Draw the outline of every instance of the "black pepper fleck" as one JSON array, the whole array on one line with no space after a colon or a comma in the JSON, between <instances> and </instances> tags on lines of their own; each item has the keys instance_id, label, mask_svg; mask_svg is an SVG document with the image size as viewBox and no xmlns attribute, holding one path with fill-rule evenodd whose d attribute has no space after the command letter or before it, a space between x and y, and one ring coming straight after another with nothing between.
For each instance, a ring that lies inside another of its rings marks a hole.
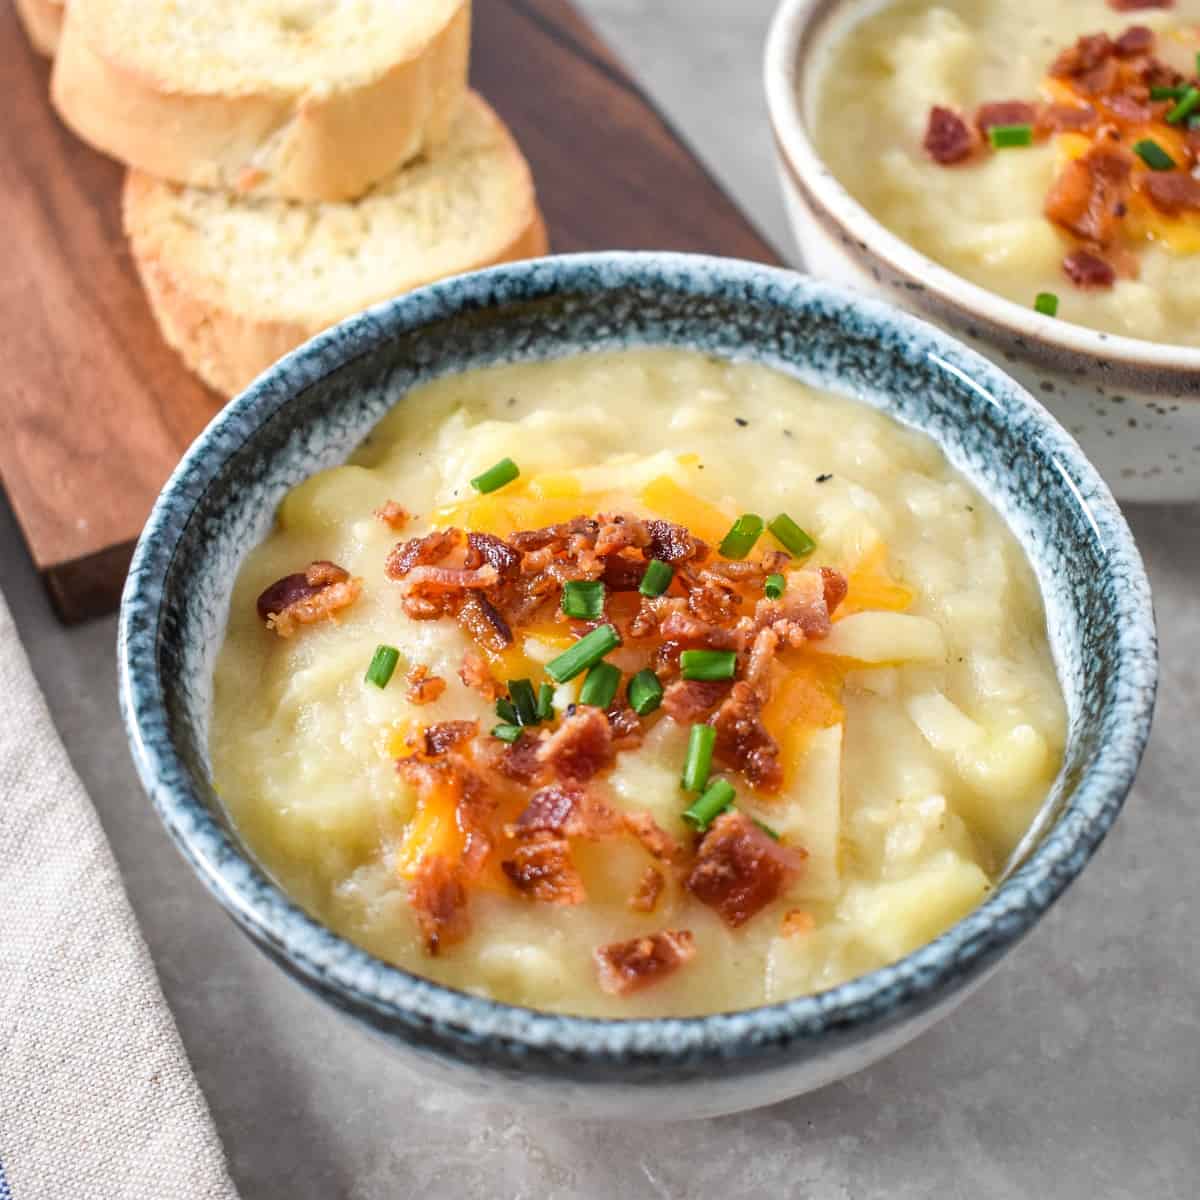
<instances>
[{"instance_id":1,"label":"black pepper fleck","mask_svg":"<svg viewBox=\"0 0 1200 1200\"><path fill-rule=\"evenodd\" d=\"M746 427L749 425L749 421L745 418L741 417L735 417L734 419L736 424L741 427Z\"/></svg>"},{"instance_id":2,"label":"black pepper fleck","mask_svg":"<svg viewBox=\"0 0 1200 1200\"><path fill-rule=\"evenodd\" d=\"M832 479L833 475L830 473L822 473L816 477L815 483L822 484Z\"/></svg>"}]
</instances>

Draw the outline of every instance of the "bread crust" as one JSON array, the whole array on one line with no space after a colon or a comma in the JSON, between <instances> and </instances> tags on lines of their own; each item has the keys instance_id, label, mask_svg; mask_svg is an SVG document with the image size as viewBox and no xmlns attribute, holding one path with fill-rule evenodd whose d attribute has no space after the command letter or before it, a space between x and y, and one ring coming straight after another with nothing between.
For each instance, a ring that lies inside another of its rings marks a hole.
<instances>
[{"instance_id":1,"label":"bread crust","mask_svg":"<svg viewBox=\"0 0 1200 1200\"><path fill-rule=\"evenodd\" d=\"M89 39L87 23L71 5L63 22L51 83L51 98L64 122L93 147L157 177L191 185L310 201L352 200L404 163L444 141L465 91L470 34L470 0L463 0L448 22L417 52L377 76L351 87L331 88L316 81L303 92L268 87L207 95L170 85L99 53Z\"/></svg>"},{"instance_id":2,"label":"bread crust","mask_svg":"<svg viewBox=\"0 0 1200 1200\"><path fill-rule=\"evenodd\" d=\"M38 52L49 57L54 57L58 43L64 16L64 0L16 0L16 10L31 43Z\"/></svg>"}]
</instances>

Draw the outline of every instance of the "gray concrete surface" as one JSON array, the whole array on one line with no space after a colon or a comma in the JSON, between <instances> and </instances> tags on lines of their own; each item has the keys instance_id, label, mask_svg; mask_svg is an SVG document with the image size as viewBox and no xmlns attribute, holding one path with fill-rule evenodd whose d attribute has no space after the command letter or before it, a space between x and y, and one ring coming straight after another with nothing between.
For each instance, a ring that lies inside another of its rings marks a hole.
<instances>
[{"instance_id":1,"label":"gray concrete surface","mask_svg":"<svg viewBox=\"0 0 1200 1200\"><path fill-rule=\"evenodd\" d=\"M1153 740L1128 810L1085 876L980 994L924 1038L873 1069L814 1095L759 1112L703 1123L663 1128L570 1124L423 1088L259 956L221 914L171 848L135 782L116 712L112 619L65 631L54 622L6 507L0 502L0 578L71 756L100 810L184 1038L246 1200L368 1200L516 1197L656 1198L847 1197L1096 1200L1109 1197L1191 1198L1200 1192L1200 955L1193 925L1200 907L1195 787L1200 776L1200 506L1128 511L1153 578L1163 642L1162 693ZM781 248L789 246L772 175L758 76L759 49L772 0L583 0L586 8L731 190Z\"/></svg>"}]
</instances>

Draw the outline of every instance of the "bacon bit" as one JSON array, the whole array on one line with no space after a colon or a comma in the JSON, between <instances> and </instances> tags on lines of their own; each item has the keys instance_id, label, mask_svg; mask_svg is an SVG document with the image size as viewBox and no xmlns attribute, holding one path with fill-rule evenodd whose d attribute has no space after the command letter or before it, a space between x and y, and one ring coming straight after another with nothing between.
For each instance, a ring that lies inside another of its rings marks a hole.
<instances>
[{"instance_id":1,"label":"bacon bit","mask_svg":"<svg viewBox=\"0 0 1200 1200\"><path fill-rule=\"evenodd\" d=\"M1120 79L1120 69L1114 57L1108 57L1094 67L1076 76L1074 82L1079 89L1093 96L1105 96L1114 91Z\"/></svg>"},{"instance_id":2,"label":"bacon bit","mask_svg":"<svg viewBox=\"0 0 1200 1200\"><path fill-rule=\"evenodd\" d=\"M527 784L533 784L546 778L548 774L547 767L539 760L539 751L544 735L526 729L516 742L505 745L496 762L496 769L506 777L515 781Z\"/></svg>"},{"instance_id":3,"label":"bacon bit","mask_svg":"<svg viewBox=\"0 0 1200 1200\"><path fill-rule=\"evenodd\" d=\"M478 721L454 720L436 723L425 728L423 736L424 740L424 752L427 756L436 757L444 754L453 747L474 738L478 732Z\"/></svg>"},{"instance_id":4,"label":"bacon bit","mask_svg":"<svg viewBox=\"0 0 1200 1200\"><path fill-rule=\"evenodd\" d=\"M537 753L538 760L553 769L560 778L576 781L585 781L612 763L614 754L611 726L602 710L591 706L579 705L540 746Z\"/></svg>"},{"instance_id":5,"label":"bacon bit","mask_svg":"<svg viewBox=\"0 0 1200 1200\"><path fill-rule=\"evenodd\" d=\"M1131 189L1132 157L1126 150L1114 145L1097 145L1082 157L1067 164L1052 186L1045 203L1045 216L1084 240L1104 245L1113 240L1126 210Z\"/></svg>"},{"instance_id":6,"label":"bacon bit","mask_svg":"<svg viewBox=\"0 0 1200 1200\"><path fill-rule=\"evenodd\" d=\"M699 586L689 589L687 600L687 608L698 620L712 624L728 623L737 616L737 609L742 605L742 598L730 583L714 577L705 577L703 572L698 582Z\"/></svg>"},{"instance_id":7,"label":"bacon bit","mask_svg":"<svg viewBox=\"0 0 1200 1200\"><path fill-rule=\"evenodd\" d=\"M522 894L532 900L564 906L579 904L587 898L582 881L571 859L569 845L565 839L548 838L516 846L512 859L503 861L501 867L507 877Z\"/></svg>"},{"instance_id":8,"label":"bacon bit","mask_svg":"<svg viewBox=\"0 0 1200 1200\"><path fill-rule=\"evenodd\" d=\"M436 956L442 948L463 940L469 932L468 899L459 870L440 855L427 855L421 859L409 889L409 901L415 913L426 951L430 956Z\"/></svg>"},{"instance_id":9,"label":"bacon bit","mask_svg":"<svg viewBox=\"0 0 1200 1200\"><path fill-rule=\"evenodd\" d=\"M822 567L819 570L823 586L823 595L825 603L827 616L831 617L848 593L849 583L844 573L832 568Z\"/></svg>"},{"instance_id":10,"label":"bacon bit","mask_svg":"<svg viewBox=\"0 0 1200 1200\"><path fill-rule=\"evenodd\" d=\"M385 573L389 578L398 579L406 577L415 567L441 562L462 543L462 531L452 528L445 530L436 530L422 537L397 544L390 553L385 564Z\"/></svg>"},{"instance_id":11,"label":"bacon bit","mask_svg":"<svg viewBox=\"0 0 1200 1200\"><path fill-rule=\"evenodd\" d=\"M1085 248L1077 248L1067 254L1063 260L1063 269L1068 278L1077 286L1084 289L1102 289L1112 287L1117 276L1113 266L1098 254Z\"/></svg>"},{"instance_id":12,"label":"bacon bit","mask_svg":"<svg viewBox=\"0 0 1200 1200\"><path fill-rule=\"evenodd\" d=\"M691 725L705 720L726 697L732 685L727 681L705 681L680 679L670 683L664 691L662 707L669 717L680 724Z\"/></svg>"},{"instance_id":13,"label":"bacon bit","mask_svg":"<svg viewBox=\"0 0 1200 1200\"><path fill-rule=\"evenodd\" d=\"M267 627L283 638L291 637L298 627L329 619L355 602L362 592L362 580L350 577L349 573L334 563L322 560L311 563L305 572L286 576L270 586L259 596L256 605L259 616L266 622Z\"/></svg>"},{"instance_id":14,"label":"bacon bit","mask_svg":"<svg viewBox=\"0 0 1200 1200\"><path fill-rule=\"evenodd\" d=\"M978 108L975 117L975 124L982 135L986 137L990 128L996 126L1034 124L1037 116L1037 109L1034 104L1021 100L1011 100L985 103Z\"/></svg>"},{"instance_id":15,"label":"bacon bit","mask_svg":"<svg viewBox=\"0 0 1200 1200\"><path fill-rule=\"evenodd\" d=\"M1184 212L1200 212L1200 180L1187 173L1176 172L1148 172L1141 178L1141 187L1155 207L1167 215L1176 216Z\"/></svg>"},{"instance_id":16,"label":"bacon bit","mask_svg":"<svg viewBox=\"0 0 1200 1200\"><path fill-rule=\"evenodd\" d=\"M397 532L401 531L412 519L412 514L398 503L390 499L374 512L375 517Z\"/></svg>"},{"instance_id":17,"label":"bacon bit","mask_svg":"<svg viewBox=\"0 0 1200 1200\"><path fill-rule=\"evenodd\" d=\"M753 786L765 792L777 792L781 786L783 777L779 746L763 724L761 714L764 698L746 681L734 682L730 693L710 722L716 730L715 755L723 762L740 771Z\"/></svg>"},{"instance_id":18,"label":"bacon bit","mask_svg":"<svg viewBox=\"0 0 1200 1200\"><path fill-rule=\"evenodd\" d=\"M435 701L444 693L447 686L445 680L438 676L431 675L428 666L416 664L407 672L406 679L409 686L406 695L407 699L413 704L422 705Z\"/></svg>"},{"instance_id":19,"label":"bacon bit","mask_svg":"<svg viewBox=\"0 0 1200 1200\"><path fill-rule=\"evenodd\" d=\"M1077 132L1092 128L1099 121L1099 114L1091 104L1073 105L1055 103L1043 106L1039 109L1035 124L1035 135L1040 136L1058 132Z\"/></svg>"},{"instance_id":20,"label":"bacon bit","mask_svg":"<svg viewBox=\"0 0 1200 1200\"><path fill-rule=\"evenodd\" d=\"M641 719L633 709L626 705L611 707L605 714L612 732L614 751L619 752L638 748L642 743L644 737Z\"/></svg>"},{"instance_id":21,"label":"bacon bit","mask_svg":"<svg viewBox=\"0 0 1200 1200\"><path fill-rule=\"evenodd\" d=\"M936 105L931 108L926 132L923 142L924 149L933 160L942 165L952 165L968 159L976 148L977 138L975 133L959 115L950 109Z\"/></svg>"},{"instance_id":22,"label":"bacon bit","mask_svg":"<svg viewBox=\"0 0 1200 1200\"><path fill-rule=\"evenodd\" d=\"M730 927L738 928L779 897L801 867L805 854L779 845L763 832L741 811L733 811L719 816L701 842L697 859L684 884L697 899L713 908Z\"/></svg>"},{"instance_id":23,"label":"bacon bit","mask_svg":"<svg viewBox=\"0 0 1200 1200\"><path fill-rule=\"evenodd\" d=\"M508 835L515 838L527 838L547 834L563 837L575 837L595 839L611 835L620 829L621 823L616 813L605 803L589 795L584 788L574 784L553 784L534 793L515 823L506 827Z\"/></svg>"},{"instance_id":24,"label":"bacon bit","mask_svg":"<svg viewBox=\"0 0 1200 1200\"><path fill-rule=\"evenodd\" d=\"M1079 37L1074 45L1060 53L1051 66L1049 72L1053 78L1077 78L1095 69L1111 57L1115 49L1113 42L1105 32Z\"/></svg>"},{"instance_id":25,"label":"bacon bit","mask_svg":"<svg viewBox=\"0 0 1200 1200\"><path fill-rule=\"evenodd\" d=\"M485 595L468 595L464 600L457 615L459 623L473 640L482 647L497 653L507 648L514 641L511 629L505 619Z\"/></svg>"},{"instance_id":26,"label":"bacon bit","mask_svg":"<svg viewBox=\"0 0 1200 1200\"><path fill-rule=\"evenodd\" d=\"M650 520L644 523L649 539L646 549L646 556L674 565L703 558L708 554L708 546L683 527L664 520Z\"/></svg>"},{"instance_id":27,"label":"bacon bit","mask_svg":"<svg viewBox=\"0 0 1200 1200\"><path fill-rule=\"evenodd\" d=\"M1142 101L1127 93L1118 93L1107 97L1104 102L1110 113L1119 120L1133 124L1149 121L1153 117L1154 108L1148 101Z\"/></svg>"},{"instance_id":28,"label":"bacon bit","mask_svg":"<svg viewBox=\"0 0 1200 1200\"><path fill-rule=\"evenodd\" d=\"M1148 54L1153 50L1155 42L1155 34L1148 26L1136 25L1128 28L1117 38L1114 44L1114 53L1120 58L1129 58Z\"/></svg>"},{"instance_id":29,"label":"bacon bit","mask_svg":"<svg viewBox=\"0 0 1200 1200\"><path fill-rule=\"evenodd\" d=\"M679 841L662 829L652 815L644 812L627 812L621 815L625 829L636 838L646 851L656 860L672 863L680 863L685 856L685 848Z\"/></svg>"},{"instance_id":30,"label":"bacon bit","mask_svg":"<svg viewBox=\"0 0 1200 1200\"><path fill-rule=\"evenodd\" d=\"M1118 12L1125 12L1155 9L1169 9L1173 7L1175 0L1108 0L1109 7Z\"/></svg>"},{"instance_id":31,"label":"bacon bit","mask_svg":"<svg viewBox=\"0 0 1200 1200\"><path fill-rule=\"evenodd\" d=\"M665 878L660 870L652 866L646 868L635 891L629 900L629 907L635 911L649 913L655 909L666 884Z\"/></svg>"},{"instance_id":32,"label":"bacon bit","mask_svg":"<svg viewBox=\"0 0 1200 1200\"><path fill-rule=\"evenodd\" d=\"M709 621L702 620L678 610L671 610L659 625L659 633L669 641L695 646L724 650L739 648L739 640L733 632Z\"/></svg>"},{"instance_id":33,"label":"bacon bit","mask_svg":"<svg viewBox=\"0 0 1200 1200\"><path fill-rule=\"evenodd\" d=\"M494 678L482 657L473 650L467 650L464 654L462 664L458 673L460 679L465 686L480 693L489 701L494 701L502 692L502 687Z\"/></svg>"},{"instance_id":34,"label":"bacon bit","mask_svg":"<svg viewBox=\"0 0 1200 1200\"><path fill-rule=\"evenodd\" d=\"M491 566L502 576L508 576L513 574L520 568L521 556L498 537L486 533L471 532L467 533L468 552L465 564L468 568L476 568L485 563Z\"/></svg>"},{"instance_id":35,"label":"bacon bit","mask_svg":"<svg viewBox=\"0 0 1200 1200\"><path fill-rule=\"evenodd\" d=\"M816 920L812 913L802 909L791 909L784 917L782 923L782 933L786 936L804 935L813 932L816 927Z\"/></svg>"},{"instance_id":36,"label":"bacon bit","mask_svg":"<svg viewBox=\"0 0 1200 1200\"><path fill-rule=\"evenodd\" d=\"M475 569L432 565L420 565L412 567L406 575L413 591L432 589L457 589L480 590L490 588L499 582L499 574L494 567L486 564Z\"/></svg>"},{"instance_id":37,"label":"bacon bit","mask_svg":"<svg viewBox=\"0 0 1200 1200\"><path fill-rule=\"evenodd\" d=\"M650 544L651 537L644 523L637 517L625 514L613 514L600 516L600 528L594 547L596 554L606 557L627 549L640 549Z\"/></svg>"},{"instance_id":38,"label":"bacon bit","mask_svg":"<svg viewBox=\"0 0 1200 1200\"><path fill-rule=\"evenodd\" d=\"M664 979L696 956L694 938L689 930L670 930L598 947L593 953L601 989L611 995L624 996Z\"/></svg>"},{"instance_id":39,"label":"bacon bit","mask_svg":"<svg viewBox=\"0 0 1200 1200\"><path fill-rule=\"evenodd\" d=\"M718 561L705 565L700 574L701 578L712 577L749 584L760 584L769 574L781 571L791 562L791 556L785 552L769 550L759 560L725 561Z\"/></svg>"},{"instance_id":40,"label":"bacon bit","mask_svg":"<svg viewBox=\"0 0 1200 1200\"><path fill-rule=\"evenodd\" d=\"M744 679L749 686L757 691L768 684L770 667L779 647L780 637L775 628L770 626L759 631L754 642L745 668Z\"/></svg>"},{"instance_id":41,"label":"bacon bit","mask_svg":"<svg viewBox=\"0 0 1200 1200\"><path fill-rule=\"evenodd\" d=\"M624 592L635 591L639 588L646 569L646 561L630 558L617 554L606 559L602 578L607 590L611 592Z\"/></svg>"}]
</instances>

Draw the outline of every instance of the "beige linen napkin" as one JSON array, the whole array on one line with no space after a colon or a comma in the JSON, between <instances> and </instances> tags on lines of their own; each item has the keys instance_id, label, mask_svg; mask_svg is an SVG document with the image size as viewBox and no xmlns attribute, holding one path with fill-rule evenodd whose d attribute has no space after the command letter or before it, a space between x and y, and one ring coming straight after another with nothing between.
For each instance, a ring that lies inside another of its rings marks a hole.
<instances>
[{"instance_id":1,"label":"beige linen napkin","mask_svg":"<svg viewBox=\"0 0 1200 1200\"><path fill-rule=\"evenodd\" d=\"M166 1004L97 817L54 728L4 599L0 594L0 949L0 1200L162 1200L235 1200L223 1153Z\"/></svg>"}]
</instances>

